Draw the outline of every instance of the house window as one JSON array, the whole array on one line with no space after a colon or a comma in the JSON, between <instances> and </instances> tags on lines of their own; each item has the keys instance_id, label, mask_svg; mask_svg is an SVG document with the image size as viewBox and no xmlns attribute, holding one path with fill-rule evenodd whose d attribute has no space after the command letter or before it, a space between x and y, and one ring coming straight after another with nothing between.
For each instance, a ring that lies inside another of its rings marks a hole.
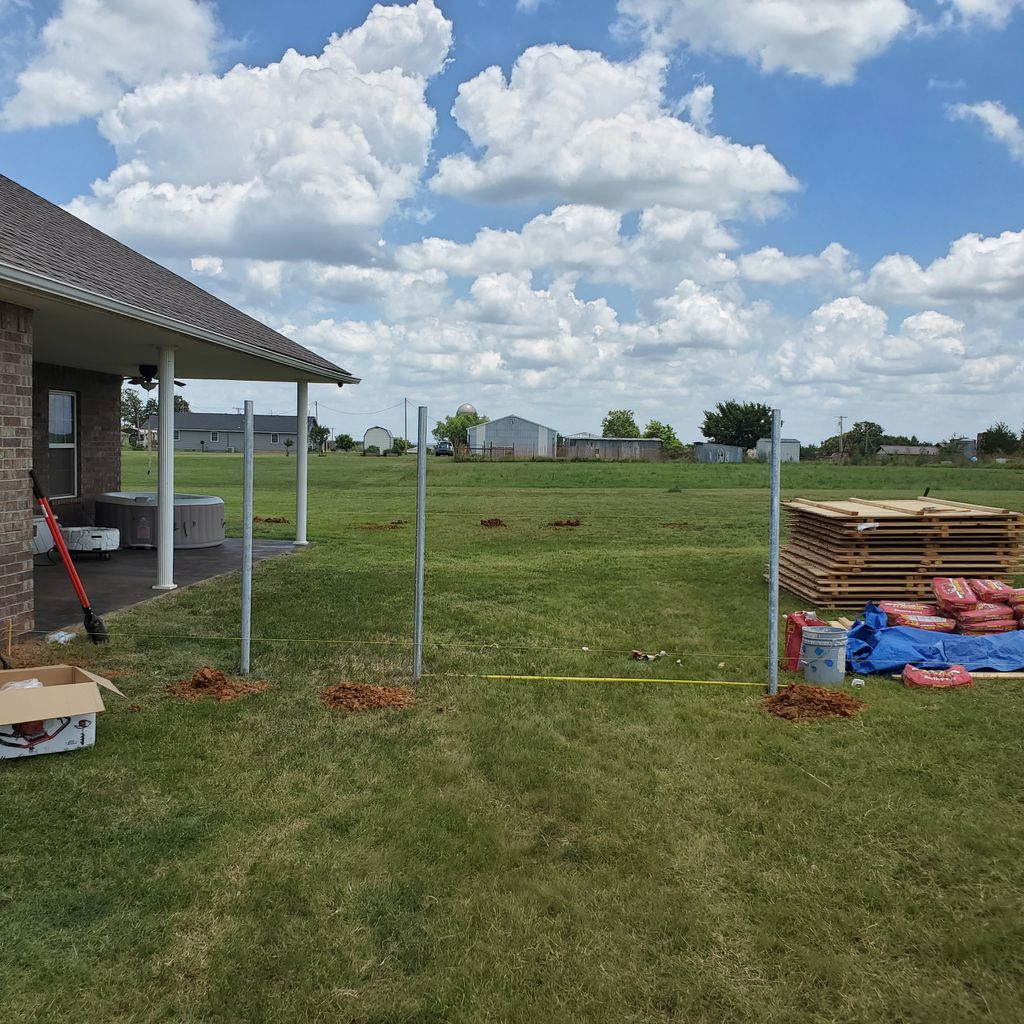
<instances>
[{"instance_id":1,"label":"house window","mask_svg":"<svg viewBox=\"0 0 1024 1024\"><path fill-rule=\"evenodd\" d=\"M279 444L279 433L271 433L271 444Z\"/></svg>"},{"instance_id":2,"label":"house window","mask_svg":"<svg viewBox=\"0 0 1024 1024\"><path fill-rule=\"evenodd\" d=\"M180 430L173 430L173 439L175 442L180 441Z\"/></svg>"},{"instance_id":3,"label":"house window","mask_svg":"<svg viewBox=\"0 0 1024 1024\"><path fill-rule=\"evenodd\" d=\"M210 431L210 439L211 443L215 443L219 442L219 431Z\"/></svg>"},{"instance_id":4,"label":"house window","mask_svg":"<svg viewBox=\"0 0 1024 1024\"><path fill-rule=\"evenodd\" d=\"M49 458L49 471L48 476L50 496L56 498L77 497L77 395L71 392L51 391L49 395L49 424L48 428Z\"/></svg>"}]
</instances>

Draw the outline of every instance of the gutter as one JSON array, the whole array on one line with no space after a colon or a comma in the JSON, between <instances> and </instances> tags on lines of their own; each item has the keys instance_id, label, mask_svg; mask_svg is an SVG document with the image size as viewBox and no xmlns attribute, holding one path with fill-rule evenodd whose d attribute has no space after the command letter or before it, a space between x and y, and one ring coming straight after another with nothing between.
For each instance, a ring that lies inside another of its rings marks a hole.
<instances>
[{"instance_id":1,"label":"gutter","mask_svg":"<svg viewBox=\"0 0 1024 1024\"><path fill-rule=\"evenodd\" d=\"M39 274L22 269L0 261L0 283L6 283L113 314L142 322L198 340L230 349L280 365L289 367L343 384L358 384L360 379L339 368L333 372L325 367L321 367L254 345L232 339L213 331L206 330L176 319Z\"/></svg>"}]
</instances>

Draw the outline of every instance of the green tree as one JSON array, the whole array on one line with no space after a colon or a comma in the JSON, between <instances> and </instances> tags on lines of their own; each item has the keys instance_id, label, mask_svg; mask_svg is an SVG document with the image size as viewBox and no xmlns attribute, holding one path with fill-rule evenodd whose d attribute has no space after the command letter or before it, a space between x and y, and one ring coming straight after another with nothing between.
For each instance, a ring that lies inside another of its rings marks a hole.
<instances>
[{"instance_id":1,"label":"green tree","mask_svg":"<svg viewBox=\"0 0 1024 1024\"><path fill-rule=\"evenodd\" d=\"M710 440L718 443L738 446L746 450L755 447L758 439L771 436L772 411L770 406L761 403L729 401L717 403L714 411L704 411L704 419L701 429L703 435Z\"/></svg>"},{"instance_id":2,"label":"green tree","mask_svg":"<svg viewBox=\"0 0 1024 1024\"><path fill-rule=\"evenodd\" d=\"M354 446L354 440L351 435L342 433L337 435L335 438L335 447L340 451L350 451Z\"/></svg>"},{"instance_id":3,"label":"green tree","mask_svg":"<svg viewBox=\"0 0 1024 1024\"><path fill-rule=\"evenodd\" d=\"M840 435L834 435L824 440L819 447L819 456L826 457L841 453L852 457L863 458L875 456L881 444L900 444L919 443L908 440L892 440L892 435L886 435L880 425L871 421L857 421L840 439Z\"/></svg>"},{"instance_id":4,"label":"green tree","mask_svg":"<svg viewBox=\"0 0 1024 1024\"><path fill-rule=\"evenodd\" d=\"M673 428L668 424L652 419L648 423L642 434L643 438L659 438L665 443L666 447L680 445L680 442Z\"/></svg>"},{"instance_id":5,"label":"green tree","mask_svg":"<svg viewBox=\"0 0 1024 1024\"><path fill-rule=\"evenodd\" d=\"M312 448L318 451L322 451L329 438L329 431L327 427L321 425L314 419L309 429L309 443Z\"/></svg>"},{"instance_id":6,"label":"green tree","mask_svg":"<svg viewBox=\"0 0 1024 1024\"><path fill-rule=\"evenodd\" d=\"M133 430L138 430L142 425L145 419L143 412L144 407L138 392L133 389L125 387L122 391L121 398L121 419L123 427Z\"/></svg>"},{"instance_id":7,"label":"green tree","mask_svg":"<svg viewBox=\"0 0 1024 1024\"><path fill-rule=\"evenodd\" d=\"M158 416L159 412L159 403L157 399L151 397L146 400L144 406L139 398L141 409L141 418L140 422L144 424L149 418ZM190 412L190 407L189 402L182 396L174 395L174 412ZM124 391L122 397L122 412L124 408Z\"/></svg>"},{"instance_id":8,"label":"green tree","mask_svg":"<svg viewBox=\"0 0 1024 1024\"><path fill-rule=\"evenodd\" d=\"M609 438L639 438L641 434L632 410L621 409L617 410L610 410L602 422L602 437Z\"/></svg>"},{"instance_id":9,"label":"green tree","mask_svg":"<svg viewBox=\"0 0 1024 1024\"><path fill-rule=\"evenodd\" d=\"M399 437L393 437L392 451L398 454L403 454L406 450L412 446L411 442L406 439Z\"/></svg>"},{"instance_id":10,"label":"green tree","mask_svg":"<svg viewBox=\"0 0 1024 1024\"><path fill-rule=\"evenodd\" d=\"M978 435L978 450L980 454L991 455L1005 455L1015 453L1018 449L1020 442L1014 431L1004 422L1000 421Z\"/></svg>"},{"instance_id":11,"label":"green tree","mask_svg":"<svg viewBox=\"0 0 1024 1024\"><path fill-rule=\"evenodd\" d=\"M469 427L488 422L488 417L477 414L462 413L450 416L443 420L438 421L432 432L435 438L439 440L447 440L457 447L463 447L467 445Z\"/></svg>"},{"instance_id":12,"label":"green tree","mask_svg":"<svg viewBox=\"0 0 1024 1024\"><path fill-rule=\"evenodd\" d=\"M294 445L293 439L289 437L285 439L284 444L286 451L286 457L290 455L290 450Z\"/></svg>"}]
</instances>

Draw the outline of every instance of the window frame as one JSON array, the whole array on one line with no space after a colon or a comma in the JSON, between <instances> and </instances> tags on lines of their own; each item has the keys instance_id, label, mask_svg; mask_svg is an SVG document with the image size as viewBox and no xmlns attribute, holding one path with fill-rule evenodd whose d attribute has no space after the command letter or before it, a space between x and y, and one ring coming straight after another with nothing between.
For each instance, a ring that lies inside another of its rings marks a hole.
<instances>
[{"instance_id":1,"label":"window frame","mask_svg":"<svg viewBox=\"0 0 1024 1024\"><path fill-rule=\"evenodd\" d=\"M210 444L219 443L219 430L210 430Z\"/></svg>"},{"instance_id":2,"label":"window frame","mask_svg":"<svg viewBox=\"0 0 1024 1024\"><path fill-rule=\"evenodd\" d=\"M271 444L278 444L280 441L280 437L279 433L271 433Z\"/></svg>"},{"instance_id":3,"label":"window frame","mask_svg":"<svg viewBox=\"0 0 1024 1024\"><path fill-rule=\"evenodd\" d=\"M47 450L72 450L74 454L72 460L72 491L68 493L52 493L48 496L54 500L73 499L79 497L78 434L79 397L77 392L60 389L49 389L48 393ZM54 396L69 397L71 401L71 421L73 442L51 442L49 401ZM52 477L48 471L47 476L49 487L53 486Z\"/></svg>"},{"instance_id":4,"label":"window frame","mask_svg":"<svg viewBox=\"0 0 1024 1024\"><path fill-rule=\"evenodd\" d=\"M177 442L180 441L180 430L176 429L173 432L173 441Z\"/></svg>"}]
</instances>

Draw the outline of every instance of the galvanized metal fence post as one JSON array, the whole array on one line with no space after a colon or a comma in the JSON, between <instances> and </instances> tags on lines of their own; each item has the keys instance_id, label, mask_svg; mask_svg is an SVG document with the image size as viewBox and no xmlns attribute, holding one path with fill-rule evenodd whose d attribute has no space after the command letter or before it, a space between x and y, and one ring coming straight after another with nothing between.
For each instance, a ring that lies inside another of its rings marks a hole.
<instances>
[{"instance_id":1,"label":"galvanized metal fence post","mask_svg":"<svg viewBox=\"0 0 1024 1024\"><path fill-rule=\"evenodd\" d=\"M254 446L253 403L250 399L244 402L243 515L242 583L241 590L241 646L240 671L243 676L250 672L251 606L252 579L253 515L253 450Z\"/></svg>"},{"instance_id":2,"label":"galvanized metal fence post","mask_svg":"<svg viewBox=\"0 0 1024 1024\"><path fill-rule=\"evenodd\" d=\"M770 463L770 550L769 573L769 693L775 695L778 689L779 646L779 558L780 536L780 494L781 414L779 409L773 409Z\"/></svg>"},{"instance_id":3,"label":"galvanized metal fence post","mask_svg":"<svg viewBox=\"0 0 1024 1024\"><path fill-rule=\"evenodd\" d=\"M427 429L427 407L421 405L418 410L416 523L413 656L413 667L412 676L414 680L419 680L422 674L424 594L425 560L425 524Z\"/></svg>"}]
</instances>

